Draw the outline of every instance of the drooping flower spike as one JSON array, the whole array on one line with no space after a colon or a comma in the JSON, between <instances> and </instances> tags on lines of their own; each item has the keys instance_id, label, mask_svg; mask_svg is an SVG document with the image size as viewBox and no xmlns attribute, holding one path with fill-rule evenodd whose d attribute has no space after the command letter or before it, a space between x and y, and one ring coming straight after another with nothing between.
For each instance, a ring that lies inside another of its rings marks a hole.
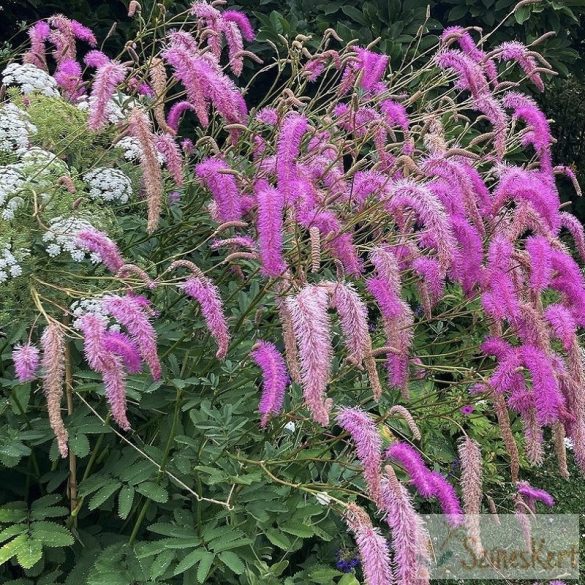
<instances>
[{"instance_id":1,"label":"drooping flower spike","mask_svg":"<svg viewBox=\"0 0 585 585\"><path fill-rule=\"evenodd\" d=\"M259 410L261 417L261 427L265 427L270 417L280 413L284 402L285 393L288 383L288 375L285 362L280 353L274 344L266 341L258 341L254 347L251 355L254 362L261 368L263 380L262 385L262 394L259 406Z\"/></svg>"}]
</instances>

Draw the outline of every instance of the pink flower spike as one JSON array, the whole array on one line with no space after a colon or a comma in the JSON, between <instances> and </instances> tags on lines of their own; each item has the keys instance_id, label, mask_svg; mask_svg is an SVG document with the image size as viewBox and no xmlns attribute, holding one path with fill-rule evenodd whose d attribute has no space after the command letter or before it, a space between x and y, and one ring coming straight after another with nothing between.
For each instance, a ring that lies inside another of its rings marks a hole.
<instances>
[{"instance_id":1,"label":"pink flower spike","mask_svg":"<svg viewBox=\"0 0 585 585\"><path fill-rule=\"evenodd\" d=\"M179 287L189 296L199 302L208 330L217 343L218 349L216 353L216 358L222 359L226 356L230 340L230 336L226 318L224 314L222 301L218 289L210 280L205 277L196 276L188 279Z\"/></svg>"},{"instance_id":2,"label":"pink flower spike","mask_svg":"<svg viewBox=\"0 0 585 585\"><path fill-rule=\"evenodd\" d=\"M537 67L536 59L529 54L529 50L523 43L516 41L509 41L503 43L496 48L497 52L495 56L496 59L507 61L514 61L518 63L528 78L532 81L539 91L544 91L544 85L539 73L536 71Z\"/></svg>"},{"instance_id":3,"label":"pink flower spike","mask_svg":"<svg viewBox=\"0 0 585 585\"><path fill-rule=\"evenodd\" d=\"M171 108L167 117L167 124L177 133L179 126L181 117L185 112L189 110L193 111L194 109L193 105L188 101L183 100L175 103Z\"/></svg>"},{"instance_id":4,"label":"pink flower spike","mask_svg":"<svg viewBox=\"0 0 585 585\"><path fill-rule=\"evenodd\" d=\"M367 413L358 408L342 408L337 415L337 422L343 429L349 433L356 447L357 456L363 468L363 473L370 497L376 502L380 502L380 477L382 469L382 442L374 422Z\"/></svg>"},{"instance_id":5,"label":"pink flower spike","mask_svg":"<svg viewBox=\"0 0 585 585\"><path fill-rule=\"evenodd\" d=\"M156 137L156 148L164 157L166 166L177 187L181 187L184 183L183 174L183 163L181 151L174 138L169 134L164 134Z\"/></svg>"},{"instance_id":6,"label":"pink flower spike","mask_svg":"<svg viewBox=\"0 0 585 585\"><path fill-rule=\"evenodd\" d=\"M86 358L91 368L95 371L101 373L104 384L106 397L110 406L113 418L122 429L129 430L130 426L126 414L126 400L125 375L121 360L118 356L107 349L105 342L106 336L111 335L106 329L104 320L98 316L90 313L78 319L79 327L84 335L84 349Z\"/></svg>"},{"instance_id":7,"label":"pink flower spike","mask_svg":"<svg viewBox=\"0 0 585 585\"><path fill-rule=\"evenodd\" d=\"M220 158L216 157L207 159L195 166L195 172L198 177L211 192L213 196L220 222L226 222L240 220L242 216L241 201L241 195L237 184L236 179L233 175L220 172L226 170L230 170L229 165Z\"/></svg>"},{"instance_id":8,"label":"pink flower spike","mask_svg":"<svg viewBox=\"0 0 585 585\"><path fill-rule=\"evenodd\" d=\"M34 65L39 68L46 71L47 67L45 49L45 44L49 37L50 33L50 27L46 21L40 21L29 28L28 33L31 45L29 50L23 55L23 63L28 63Z\"/></svg>"},{"instance_id":9,"label":"pink flower spike","mask_svg":"<svg viewBox=\"0 0 585 585\"><path fill-rule=\"evenodd\" d=\"M529 505L533 504L538 501L549 507L553 507L555 504L555 500L549 493L542 489L535 488L526 482L519 482L517 486L517 491L523 498L527 500Z\"/></svg>"},{"instance_id":10,"label":"pink flower spike","mask_svg":"<svg viewBox=\"0 0 585 585\"><path fill-rule=\"evenodd\" d=\"M114 275L125 263L117 246L111 239L102 232L88 229L80 231L77 235L76 239L79 246L84 249L99 256L104 264Z\"/></svg>"},{"instance_id":11,"label":"pink flower spike","mask_svg":"<svg viewBox=\"0 0 585 585\"><path fill-rule=\"evenodd\" d=\"M259 406L259 412L261 415L261 427L263 428L267 425L269 418L273 415L280 413L284 402L285 393L289 380L286 365L282 356L274 344L266 341L258 341L254 347L251 355L254 362L261 368L263 380L262 385L262 394Z\"/></svg>"},{"instance_id":12,"label":"pink flower spike","mask_svg":"<svg viewBox=\"0 0 585 585\"><path fill-rule=\"evenodd\" d=\"M355 48L358 58L357 70L361 70L362 74L360 85L364 90L369 91L373 90L376 85L383 77L389 61L389 56L382 54L373 52L367 49L360 47Z\"/></svg>"},{"instance_id":13,"label":"pink flower spike","mask_svg":"<svg viewBox=\"0 0 585 585\"><path fill-rule=\"evenodd\" d=\"M76 39L81 40L87 43L92 47L94 47L97 45L97 41L93 31L79 22L75 20L71 20L71 29Z\"/></svg>"},{"instance_id":14,"label":"pink flower spike","mask_svg":"<svg viewBox=\"0 0 585 585\"><path fill-rule=\"evenodd\" d=\"M390 558L387 540L380 533L378 529L374 528L368 515L362 508L352 502L347 507L345 513L345 520L349 529L353 532L360 555L366 585L393 585L394 582L391 569Z\"/></svg>"},{"instance_id":15,"label":"pink flower spike","mask_svg":"<svg viewBox=\"0 0 585 585\"><path fill-rule=\"evenodd\" d=\"M545 310L544 317L549 324L553 332L555 337L559 339L562 343L565 351L570 351L571 347L577 342L576 333L577 325L569 309L561 304L550 304Z\"/></svg>"},{"instance_id":16,"label":"pink flower spike","mask_svg":"<svg viewBox=\"0 0 585 585\"><path fill-rule=\"evenodd\" d=\"M286 202L288 203L295 198L294 185L297 174L297 169L296 162L300 154L301 143L304 135L309 130L309 121L303 116L295 112L290 112L284 117L278 137L276 157L276 172L278 180L278 187L282 192Z\"/></svg>"},{"instance_id":17,"label":"pink flower spike","mask_svg":"<svg viewBox=\"0 0 585 585\"><path fill-rule=\"evenodd\" d=\"M405 487L399 482L392 468L388 465L386 469L387 475L381 480L382 507L386 513L386 520L391 529L391 539L394 558L394 572L396 579L396 585L429 585L428 570L430 563L429 549L428 545L430 538L422 519L417 513L412 502L412 498Z\"/></svg>"},{"instance_id":18,"label":"pink flower spike","mask_svg":"<svg viewBox=\"0 0 585 585\"><path fill-rule=\"evenodd\" d=\"M434 495L434 487L431 482L429 477L431 472L426 466L420 454L411 446L404 442L394 441L385 452L386 457L397 461L409 475L415 487L422 497L429 498Z\"/></svg>"},{"instance_id":19,"label":"pink flower spike","mask_svg":"<svg viewBox=\"0 0 585 585\"><path fill-rule=\"evenodd\" d=\"M250 42L255 39L255 33L251 24L247 16L242 12L235 10L226 10L221 13L222 19L227 22L233 22L238 26L244 39Z\"/></svg>"},{"instance_id":20,"label":"pink flower spike","mask_svg":"<svg viewBox=\"0 0 585 585\"><path fill-rule=\"evenodd\" d=\"M42 350L41 364L43 383L43 391L45 395L50 426L55 435L61 457L65 458L68 454L68 433L63 421L61 411L61 404L64 388L65 360L65 339L60 325L52 320L44 330L40 343Z\"/></svg>"},{"instance_id":21,"label":"pink flower spike","mask_svg":"<svg viewBox=\"0 0 585 585\"><path fill-rule=\"evenodd\" d=\"M326 389L330 375L332 355L332 347L330 323L327 311L328 305L328 298L327 291L322 287L307 284L295 297L288 297L286 302L292 318L293 329L298 347L301 365L301 378L305 402L315 421L324 426L329 423L329 412L334 402L326 397Z\"/></svg>"},{"instance_id":22,"label":"pink flower spike","mask_svg":"<svg viewBox=\"0 0 585 585\"><path fill-rule=\"evenodd\" d=\"M331 296L331 305L338 313L345 344L348 351L348 361L360 367L371 351L371 341L368 329L367 308L352 284L333 282L328 286Z\"/></svg>"},{"instance_id":23,"label":"pink flower spike","mask_svg":"<svg viewBox=\"0 0 585 585\"><path fill-rule=\"evenodd\" d=\"M159 380L161 376L161 368L157 352L156 333L150 321L147 313L148 301L142 297L131 295L122 296L115 295L104 298L104 307L118 322L126 328L131 338L138 347L141 357L148 364L153 380Z\"/></svg>"},{"instance_id":24,"label":"pink flower spike","mask_svg":"<svg viewBox=\"0 0 585 585\"><path fill-rule=\"evenodd\" d=\"M37 377L40 359L39 354L39 349L34 345L30 343L27 343L15 346L12 352L12 358L17 378L19 382L23 383L31 381Z\"/></svg>"},{"instance_id":25,"label":"pink flower spike","mask_svg":"<svg viewBox=\"0 0 585 585\"><path fill-rule=\"evenodd\" d=\"M98 68L94 77L90 96L93 100L90 106L90 110L88 120L88 126L91 131L100 131L107 124L107 107L110 100L113 96L117 87L125 79L127 68L123 65L114 61L109 61Z\"/></svg>"},{"instance_id":26,"label":"pink flower spike","mask_svg":"<svg viewBox=\"0 0 585 585\"><path fill-rule=\"evenodd\" d=\"M108 331L103 338L103 345L105 350L120 357L129 373L136 374L140 372L142 368L140 354L137 346L128 336L123 333L115 331Z\"/></svg>"},{"instance_id":27,"label":"pink flower spike","mask_svg":"<svg viewBox=\"0 0 585 585\"><path fill-rule=\"evenodd\" d=\"M102 52L98 50L92 50L87 53L84 57L84 63L89 67L97 69L102 67L110 62L110 58Z\"/></svg>"},{"instance_id":28,"label":"pink flower spike","mask_svg":"<svg viewBox=\"0 0 585 585\"><path fill-rule=\"evenodd\" d=\"M82 72L80 64L75 60L62 60L53 76L58 85L63 91L66 97L72 102L76 102L80 96L84 94L85 90L83 86Z\"/></svg>"},{"instance_id":29,"label":"pink flower spike","mask_svg":"<svg viewBox=\"0 0 585 585\"><path fill-rule=\"evenodd\" d=\"M264 180L256 184L256 196L258 208L257 230L258 234L258 244L263 274L270 277L279 277L287 268L283 255L284 197L280 190L269 186Z\"/></svg>"}]
</instances>

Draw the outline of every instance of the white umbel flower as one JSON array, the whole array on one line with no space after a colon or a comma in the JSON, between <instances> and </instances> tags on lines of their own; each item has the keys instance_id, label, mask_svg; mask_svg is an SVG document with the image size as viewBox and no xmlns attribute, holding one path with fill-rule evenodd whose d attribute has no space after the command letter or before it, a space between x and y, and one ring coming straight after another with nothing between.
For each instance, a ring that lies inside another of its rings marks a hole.
<instances>
[{"instance_id":1,"label":"white umbel flower","mask_svg":"<svg viewBox=\"0 0 585 585\"><path fill-rule=\"evenodd\" d=\"M17 194L20 190L25 182L25 178L15 169L7 166L5 167L0 167L0 215L3 219L8 220L13 219L15 210L25 201Z\"/></svg>"},{"instance_id":2,"label":"white umbel flower","mask_svg":"<svg viewBox=\"0 0 585 585\"><path fill-rule=\"evenodd\" d=\"M77 236L81 231L88 230L93 230L94 228L88 221L78 218L67 218L57 217L50 221L49 229L45 233L42 238L46 245L46 251L49 256L55 257L64 252L68 252L70 256L75 262L82 262L86 257L87 250L77 244ZM89 255L92 263L100 263L102 260L98 253Z\"/></svg>"},{"instance_id":3,"label":"white umbel flower","mask_svg":"<svg viewBox=\"0 0 585 585\"><path fill-rule=\"evenodd\" d=\"M118 141L113 147L124 150L124 158L131 162L139 162L142 153L142 149L137 139L133 137L127 136ZM161 165L166 161L161 152L157 152L157 157L158 161Z\"/></svg>"},{"instance_id":4,"label":"white umbel flower","mask_svg":"<svg viewBox=\"0 0 585 585\"><path fill-rule=\"evenodd\" d=\"M108 202L117 201L121 203L126 203L132 194L132 188L130 179L120 170L111 168L97 168L85 174L83 178L89 187L89 194L92 199L98 199Z\"/></svg>"},{"instance_id":5,"label":"white umbel flower","mask_svg":"<svg viewBox=\"0 0 585 585\"><path fill-rule=\"evenodd\" d=\"M15 105L11 103L6 103L0 110L0 151L3 152L21 154L25 152L29 145L30 136L37 132L37 128L30 121L28 114L20 109Z\"/></svg>"},{"instance_id":6,"label":"white umbel flower","mask_svg":"<svg viewBox=\"0 0 585 585\"><path fill-rule=\"evenodd\" d=\"M0 247L0 284L4 283L9 279L19 277L22 273L22 269L16 258L12 253L10 244L6 244L2 247Z\"/></svg>"},{"instance_id":7,"label":"white umbel flower","mask_svg":"<svg viewBox=\"0 0 585 585\"><path fill-rule=\"evenodd\" d=\"M34 92L38 92L50 97L58 97L59 95L56 82L49 74L42 70L31 64L10 63L2 72L3 84L7 86L12 85L18 85L22 94L27 95Z\"/></svg>"}]
</instances>

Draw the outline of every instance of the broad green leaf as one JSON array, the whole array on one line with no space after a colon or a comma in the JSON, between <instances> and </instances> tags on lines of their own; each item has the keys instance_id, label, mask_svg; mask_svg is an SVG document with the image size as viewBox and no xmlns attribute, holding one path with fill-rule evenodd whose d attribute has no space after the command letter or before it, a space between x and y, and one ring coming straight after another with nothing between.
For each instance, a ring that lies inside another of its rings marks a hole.
<instances>
[{"instance_id":1,"label":"broad green leaf","mask_svg":"<svg viewBox=\"0 0 585 585\"><path fill-rule=\"evenodd\" d=\"M168 494L167 490L163 487L153 482L145 482L136 486L136 491L146 497L159 503L166 503L168 500Z\"/></svg>"},{"instance_id":2,"label":"broad green leaf","mask_svg":"<svg viewBox=\"0 0 585 585\"><path fill-rule=\"evenodd\" d=\"M120 518L125 519L127 518L131 510L133 501L134 501L135 492L133 488L129 486L124 486L120 491L118 497L118 514Z\"/></svg>"},{"instance_id":3,"label":"broad green leaf","mask_svg":"<svg viewBox=\"0 0 585 585\"><path fill-rule=\"evenodd\" d=\"M103 504L120 488L122 484L117 481L112 479L110 482L98 490L91 498L89 502L88 506L90 510L94 510Z\"/></svg>"},{"instance_id":4,"label":"broad green leaf","mask_svg":"<svg viewBox=\"0 0 585 585\"><path fill-rule=\"evenodd\" d=\"M4 505L0 507L0 522L8 523L12 523L23 522L26 520L28 511L25 502L11 502Z\"/></svg>"},{"instance_id":5,"label":"broad green leaf","mask_svg":"<svg viewBox=\"0 0 585 585\"><path fill-rule=\"evenodd\" d=\"M18 548L16 552L16 557L17 561L23 568L28 569L32 568L42 557L42 546L40 542L34 538L28 537Z\"/></svg>"},{"instance_id":6,"label":"broad green leaf","mask_svg":"<svg viewBox=\"0 0 585 585\"><path fill-rule=\"evenodd\" d=\"M203 584L207 578L215 557L212 553L205 551L204 556L199 563L197 571L197 579L199 583Z\"/></svg>"},{"instance_id":7,"label":"broad green leaf","mask_svg":"<svg viewBox=\"0 0 585 585\"><path fill-rule=\"evenodd\" d=\"M18 553L19 547L23 545L28 539L28 535L26 533L18 536L0 548L0 566Z\"/></svg>"},{"instance_id":8,"label":"broad green leaf","mask_svg":"<svg viewBox=\"0 0 585 585\"><path fill-rule=\"evenodd\" d=\"M187 554L177 565L174 572L174 575L178 575L184 572L193 566L204 558L208 553L203 549L197 549Z\"/></svg>"},{"instance_id":9,"label":"broad green leaf","mask_svg":"<svg viewBox=\"0 0 585 585\"><path fill-rule=\"evenodd\" d=\"M151 579L155 580L159 577L163 575L168 568L175 557L175 553L171 550L165 550L159 554L153 562L150 569L150 575Z\"/></svg>"},{"instance_id":10,"label":"broad green leaf","mask_svg":"<svg viewBox=\"0 0 585 585\"><path fill-rule=\"evenodd\" d=\"M41 521L35 522L31 525L31 533L33 537L47 547L64 547L73 545L74 539L69 530L65 527L52 522Z\"/></svg>"},{"instance_id":11,"label":"broad green leaf","mask_svg":"<svg viewBox=\"0 0 585 585\"><path fill-rule=\"evenodd\" d=\"M219 559L235 573L239 575L245 572L245 566L241 559L234 552L229 551L219 553Z\"/></svg>"},{"instance_id":12,"label":"broad green leaf","mask_svg":"<svg viewBox=\"0 0 585 585\"><path fill-rule=\"evenodd\" d=\"M89 454L90 450L90 444L88 439L85 434L76 434L71 436L69 440L69 446L73 453L77 456L81 458L85 457Z\"/></svg>"},{"instance_id":13,"label":"broad green leaf","mask_svg":"<svg viewBox=\"0 0 585 585\"><path fill-rule=\"evenodd\" d=\"M4 542L17 535L25 532L28 530L28 526L25 524L13 524L3 529L0 533L0 543Z\"/></svg>"},{"instance_id":14,"label":"broad green leaf","mask_svg":"<svg viewBox=\"0 0 585 585\"><path fill-rule=\"evenodd\" d=\"M273 529L268 529L265 533L268 540L274 545L284 550L288 550L291 544L290 540L287 535L277 530Z\"/></svg>"}]
</instances>

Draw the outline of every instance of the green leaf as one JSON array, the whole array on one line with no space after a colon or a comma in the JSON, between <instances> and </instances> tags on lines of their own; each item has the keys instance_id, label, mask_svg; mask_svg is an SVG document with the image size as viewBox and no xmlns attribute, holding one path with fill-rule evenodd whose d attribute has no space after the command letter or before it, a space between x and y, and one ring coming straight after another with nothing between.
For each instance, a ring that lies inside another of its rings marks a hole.
<instances>
[{"instance_id":1,"label":"green leaf","mask_svg":"<svg viewBox=\"0 0 585 585\"><path fill-rule=\"evenodd\" d=\"M41 521L35 522L31 525L31 533L34 538L39 541L45 546L50 547L64 547L73 545L74 539L70 531L65 527L52 522Z\"/></svg>"},{"instance_id":2,"label":"green leaf","mask_svg":"<svg viewBox=\"0 0 585 585\"><path fill-rule=\"evenodd\" d=\"M73 453L77 456L81 458L85 457L89 454L90 450L90 444L88 439L85 434L76 434L71 436L69 440L69 446Z\"/></svg>"},{"instance_id":3,"label":"green leaf","mask_svg":"<svg viewBox=\"0 0 585 585\"><path fill-rule=\"evenodd\" d=\"M8 523L12 523L23 522L26 520L28 511L25 502L11 502L4 505L0 507L0 522Z\"/></svg>"},{"instance_id":4,"label":"green leaf","mask_svg":"<svg viewBox=\"0 0 585 585\"><path fill-rule=\"evenodd\" d=\"M468 7L464 4L459 4L453 8L449 12L448 17L448 21L450 22L462 19L466 15L468 11Z\"/></svg>"},{"instance_id":5,"label":"green leaf","mask_svg":"<svg viewBox=\"0 0 585 585\"><path fill-rule=\"evenodd\" d=\"M358 23L363 26L370 26L367 20L362 12L356 8L348 4L341 7L341 10L354 21Z\"/></svg>"},{"instance_id":6,"label":"green leaf","mask_svg":"<svg viewBox=\"0 0 585 585\"><path fill-rule=\"evenodd\" d=\"M28 539L28 535L26 533L18 536L0 548L0 566L18 553L19 547L23 545Z\"/></svg>"},{"instance_id":7,"label":"green leaf","mask_svg":"<svg viewBox=\"0 0 585 585\"><path fill-rule=\"evenodd\" d=\"M16 555L17 561L23 568L28 569L32 568L42 557L42 547L41 543L33 538L27 538L17 550Z\"/></svg>"},{"instance_id":8,"label":"green leaf","mask_svg":"<svg viewBox=\"0 0 585 585\"><path fill-rule=\"evenodd\" d=\"M25 532L29 529L26 524L13 524L3 529L0 533L0 543L4 542L17 535Z\"/></svg>"},{"instance_id":9,"label":"green leaf","mask_svg":"<svg viewBox=\"0 0 585 585\"><path fill-rule=\"evenodd\" d=\"M267 529L265 533L268 540L274 545L284 550L288 550L291 545L290 539L286 535L279 531L274 529Z\"/></svg>"},{"instance_id":10,"label":"green leaf","mask_svg":"<svg viewBox=\"0 0 585 585\"><path fill-rule=\"evenodd\" d=\"M110 482L98 490L92 497L89 502L88 506L90 510L94 510L103 504L120 488L122 484L115 480L110 480Z\"/></svg>"},{"instance_id":11,"label":"green leaf","mask_svg":"<svg viewBox=\"0 0 585 585\"><path fill-rule=\"evenodd\" d=\"M159 485L153 482L145 482L136 486L136 491L148 498L155 501L159 503L166 503L169 497L166 489Z\"/></svg>"},{"instance_id":12,"label":"green leaf","mask_svg":"<svg viewBox=\"0 0 585 585\"><path fill-rule=\"evenodd\" d=\"M245 566L241 559L234 553L230 551L219 553L219 559L235 573L239 575L245 572Z\"/></svg>"},{"instance_id":13,"label":"green leaf","mask_svg":"<svg viewBox=\"0 0 585 585\"><path fill-rule=\"evenodd\" d=\"M198 549L191 552L184 557L177 565L174 572L174 575L178 575L186 571L204 558L206 554L211 554L203 549Z\"/></svg>"},{"instance_id":14,"label":"green leaf","mask_svg":"<svg viewBox=\"0 0 585 585\"><path fill-rule=\"evenodd\" d=\"M353 574L349 573L345 575L339 580L337 585L360 585L360 583L357 579Z\"/></svg>"},{"instance_id":15,"label":"green leaf","mask_svg":"<svg viewBox=\"0 0 585 585\"><path fill-rule=\"evenodd\" d=\"M280 524L280 528L284 531L295 536L302 538L308 538L313 536L314 532L310 526L294 522L288 522L286 523Z\"/></svg>"},{"instance_id":16,"label":"green leaf","mask_svg":"<svg viewBox=\"0 0 585 585\"><path fill-rule=\"evenodd\" d=\"M118 498L118 514L121 519L126 519L131 511L133 501L134 501L135 492L133 488L129 486L124 486L120 491Z\"/></svg>"},{"instance_id":17,"label":"green leaf","mask_svg":"<svg viewBox=\"0 0 585 585\"><path fill-rule=\"evenodd\" d=\"M199 583L203 584L207 578L215 557L212 553L205 551L205 555L201 560L198 567L197 572L197 579Z\"/></svg>"},{"instance_id":18,"label":"green leaf","mask_svg":"<svg viewBox=\"0 0 585 585\"><path fill-rule=\"evenodd\" d=\"M168 568L175 557L174 551L170 550L165 550L159 554L153 562L150 569L150 575L151 579L155 580L159 577L163 575Z\"/></svg>"}]
</instances>

